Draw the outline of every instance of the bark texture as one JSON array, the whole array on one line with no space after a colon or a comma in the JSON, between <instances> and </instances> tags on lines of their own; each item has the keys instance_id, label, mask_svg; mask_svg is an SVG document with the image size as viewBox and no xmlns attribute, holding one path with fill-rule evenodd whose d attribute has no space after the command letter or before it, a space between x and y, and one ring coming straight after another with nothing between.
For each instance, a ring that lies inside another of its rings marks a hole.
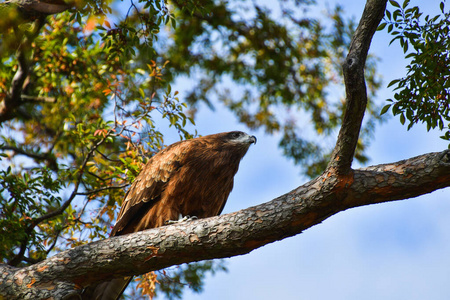
<instances>
[{"instance_id":1,"label":"bark texture","mask_svg":"<svg viewBox=\"0 0 450 300\"><path fill-rule=\"evenodd\" d=\"M352 39L347 57L343 65L343 70L346 92L346 109L344 115L343 122L338 137L328 168L334 168L339 174L345 174L350 171L353 158L356 147L363 118L367 103L367 94L364 73L365 63L373 36L377 28L383 17L386 8L387 0L368 0L359 24Z\"/></svg>"},{"instance_id":2,"label":"bark texture","mask_svg":"<svg viewBox=\"0 0 450 300\"><path fill-rule=\"evenodd\" d=\"M233 213L211 218L153 229L91 243L60 253L40 263L21 269L4 265L0 265L0 295L8 299L77 299L83 287L89 284L117 277L142 274L154 270L189 262L241 255L272 242L295 235L339 212L354 207L415 197L450 185L450 151L427 154L394 163L379 165L353 171L344 176L333 173L326 173L298 188L269 202Z\"/></svg>"}]
</instances>

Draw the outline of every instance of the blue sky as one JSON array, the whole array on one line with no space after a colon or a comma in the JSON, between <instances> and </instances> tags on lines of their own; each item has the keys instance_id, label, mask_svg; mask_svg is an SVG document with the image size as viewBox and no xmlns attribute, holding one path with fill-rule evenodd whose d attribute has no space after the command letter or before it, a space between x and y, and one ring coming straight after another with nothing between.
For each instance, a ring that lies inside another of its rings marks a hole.
<instances>
[{"instance_id":1,"label":"blue sky","mask_svg":"<svg viewBox=\"0 0 450 300\"><path fill-rule=\"evenodd\" d=\"M228 273L218 273L207 278L204 292L200 294L186 293L184 299L189 300L212 299L309 299L448 299L450 292L450 232L446 229L450 228L450 190L446 189L413 199L352 209L338 214L296 236L265 246L246 255L227 259ZM300 170L284 157L277 147L279 137L264 135L261 131L250 132L227 111L219 108L214 112L204 109L200 111L196 127L201 135L232 130L243 130L258 136L258 143L252 147L241 163L240 169L235 178L235 185L223 213L228 213L266 202L297 187L308 180L300 175ZM440 132L427 132L424 126L416 126L410 131L400 124L397 118L392 119L378 127L373 141L368 151L371 159L369 165L392 162L430 152L443 151L448 145L438 138ZM403 76L405 63L401 50L397 45L388 46L390 38L387 34L378 32L373 40L371 51L381 58L379 68L385 86L393 79ZM328 1L331 5L336 2L342 4L345 12L358 18L363 10L365 1ZM378 101L392 97L391 90L383 88L378 95ZM438 7L439 0L426 2ZM180 86L180 98L183 99L183 88Z\"/></svg>"}]
</instances>

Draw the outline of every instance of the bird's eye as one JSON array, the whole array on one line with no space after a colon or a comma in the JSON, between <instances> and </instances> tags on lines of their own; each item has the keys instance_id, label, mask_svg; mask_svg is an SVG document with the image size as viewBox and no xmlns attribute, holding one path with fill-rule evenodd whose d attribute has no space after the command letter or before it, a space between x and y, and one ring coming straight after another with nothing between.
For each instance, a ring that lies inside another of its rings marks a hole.
<instances>
[{"instance_id":1,"label":"bird's eye","mask_svg":"<svg viewBox=\"0 0 450 300\"><path fill-rule=\"evenodd\" d=\"M230 133L230 137L233 139L235 139L241 136L241 132L235 131L236 132L232 132Z\"/></svg>"}]
</instances>

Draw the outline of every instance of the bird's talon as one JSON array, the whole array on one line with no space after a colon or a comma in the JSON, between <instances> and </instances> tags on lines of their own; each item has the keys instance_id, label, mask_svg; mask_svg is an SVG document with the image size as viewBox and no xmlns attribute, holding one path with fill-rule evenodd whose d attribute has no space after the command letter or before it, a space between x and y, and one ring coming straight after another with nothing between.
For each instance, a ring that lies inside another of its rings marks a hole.
<instances>
[{"instance_id":1,"label":"bird's talon","mask_svg":"<svg viewBox=\"0 0 450 300\"><path fill-rule=\"evenodd\" d=\"M188 222L193 221L198 219L198 217L196 216L190 216L188 215L184 217L181 221L186 222Z\"/></svg>"},{"instance_id":2,"label":"bird's talon","mask_svg":"<svg viewBox=\"0 0 450 300\"><path fill-rule=\"evenodd\" d=\"M165 225L170 225L177 224L183 222L188 222L193 221L198 219L198 217L196 216L191 216L187 215L177 220L169 220L165 221Z\"/></svg>"}]
</instances>

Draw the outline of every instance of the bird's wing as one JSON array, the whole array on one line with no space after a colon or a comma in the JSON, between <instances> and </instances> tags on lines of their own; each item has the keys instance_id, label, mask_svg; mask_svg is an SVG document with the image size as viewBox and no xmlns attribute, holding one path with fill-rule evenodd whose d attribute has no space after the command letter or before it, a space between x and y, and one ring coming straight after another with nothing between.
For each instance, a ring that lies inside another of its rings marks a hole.
<instances>
[{"instance_id":1,"label":"bird's wing","mask_svg":"<svg viewBox=\"0 0 450 300\"><path fill-rule=\"evenodd\" d=\"M173 144L158 153L151 158L141 171L127 192L115 225L111 232L111 236L117 235L129 225L133 219L137 217L142 213L141 209L145 209L144 206L148 209L149 205L157 202L172 176L176 173L183 164L186 154L189 150L190 146L189 140Z\"/></svg>"}]
</instances>

